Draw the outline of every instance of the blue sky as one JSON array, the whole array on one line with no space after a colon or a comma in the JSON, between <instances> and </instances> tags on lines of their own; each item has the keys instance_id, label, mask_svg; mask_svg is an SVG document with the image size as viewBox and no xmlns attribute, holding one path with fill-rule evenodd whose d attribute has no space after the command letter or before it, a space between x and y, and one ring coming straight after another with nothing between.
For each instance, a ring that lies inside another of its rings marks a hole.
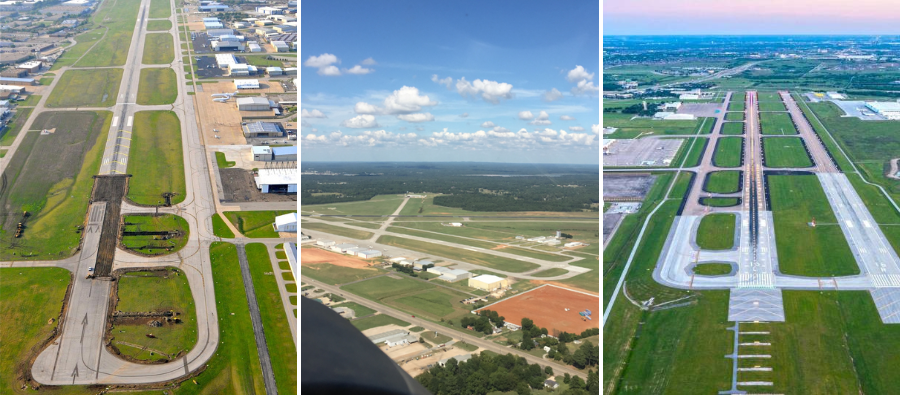
<instances>
[{"instance_id":1,"label":"blue sky","mask_svg":"<svg viewBox=\"0 0 900 395\"><path fill-rule=\"evenodd\" d=\"M301 153L303 160L414 161L477 161L599 164L599 38L599 2L587 1L552 5L546 2L303 1L301 11L300 93L301 107Z\"/></svg>"}]
</instances>

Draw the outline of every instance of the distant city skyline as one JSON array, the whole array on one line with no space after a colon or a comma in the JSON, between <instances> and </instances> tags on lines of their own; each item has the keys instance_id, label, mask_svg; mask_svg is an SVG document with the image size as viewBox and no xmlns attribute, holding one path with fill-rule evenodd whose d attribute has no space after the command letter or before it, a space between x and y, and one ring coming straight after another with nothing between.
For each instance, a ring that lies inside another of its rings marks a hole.
<instances>
[{"instance_id":1,"label":"distant city skyline","mask_svg":"<svg viewBox=\"0 0 900 395\"><path fill-rule=\"evenodd\" d=\"M755 1L745 0L724 1L720 0L665 1L661 0L643 0L638 2L627 0L605 0L603 4L603 35L610 35L805 35L900 35L900 2L892 0L825 1L805 0L786 1L770 0Z\"/></svg>"},{"instance_id":2,"label":"distant city skyline","mask_svg":"<svg viewBox=\"0 0 900 395\"><path fill-rule=\"evenodd\" d=\"M576 2L567 7L543 7L546 2L468 3L397 1L386 7L381 2L357 2L352 3L305 2L301 16L300 91L301 110L300 141L302 160L357 161L470 161L532 163L599 164L600 72L599 4L595 2Z\"/></svg>"}]
</instances>

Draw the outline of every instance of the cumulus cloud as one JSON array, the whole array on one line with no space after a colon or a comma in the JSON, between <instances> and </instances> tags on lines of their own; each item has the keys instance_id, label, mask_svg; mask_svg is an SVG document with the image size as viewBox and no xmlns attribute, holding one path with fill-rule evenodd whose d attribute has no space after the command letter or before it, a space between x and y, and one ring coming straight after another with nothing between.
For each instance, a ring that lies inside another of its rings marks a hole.
<instances>
[{"instance_id":1,"label":"cumulus cloud","mask_svg":"<svg viewBox=\"0 0 900 395\"><path fill-rule=\"evenodd\" d=\"M600 125L598 124L593 124L591 127L592 132L595 134L599 134L600 132Z\"/></svg>"},{"instance_id":2,"label":"cumulus cloud","mask_svg":"<svg viewBox=\"0 0 900 395\"><path fill-rule=\"evenodd\" d=\"M577 83L577 85L571 89L572 93L576 95L584 94L591 95L595 95L599 93L599 87L594 85L593 81L582 80Z\"/></svg>"},{"instance_id":3,"label":"cumulus cloud","mask_svg":"<svg viewBox=\"0 0 900 395\"><path fill-rule=\"evenodd\" d=\"M364 128L379 127L373 115L363 114L344 121L341 124L342 126L352 128Z\"/></svg>"},{"instance_id":4,"label":"cumulus cloud","mask_svg":"<svg viewBox=\"0 0 900 395\"><path fill-rule=\"evenodd\" d=\"M424 131L425 130L424 127L418 126L420 127L416 127L416 130L420 131Z\"/></svg>"},{"instance_id":5,"label":"cumulus cloud","mask_svg":"<svg viewBox=\"0 0 900 395\"><path fill-rule=\"evenodd\" d=\"M364 75L373 72L374 70L367 68L362 67L359 65L355 65L353 68L349 69L344 69L344 73L345 72L349 74Z\"/></svg>"},{"instance_id":6,"label":"cumulus cloud","mask_svg":"<svg viewBox=\"0 0 900 395\"><path fill-rule=\"evenodd\" d=\"M304 136L300 139L302 145L328 144L344 146L368 146L391 145L393 146L415 142L418 136L415 133L397 134L383 130L375 131L364 131L358 134L344 134L340 131L336 131L326 135L324 134L319 135L311 133Z\"/></svg>"},{"instance_id":7,"label":"cumulus cloud","mask_svg":"<svg viewBox=\"0 0 900 395\"><path fill-rule=\"evenodd\" d=\"M361 64L366 65L374 65L378 63L371 57L369 57L361 62Z\"/></svg>"},{"instance_id":8,"label":"cumulus cloud","mask_svg":"<svg viewBox=\"0 0 900 395\"><path fill-rule=\"evenodd\" d=\"M574 120L575 118L568 115L563 115L559 117L561 118L559 119L564 120Z\"/></svg>"},{"instance_id":9,"label":"cumulus cloud","mask_svg":"<svg viewBox=\"0 0 900 395\"><path fill-rule=\"evenodd\" d=\"M318 129L314 128L312 128L312 131L313 133L318 132Z\"/></svg>"},{"instance_id":10,"label":"cumulus cloud","mask_svg":"<svg viewBox=\"0 0 900 395\"><path fill-rule=\"evenodd\" d=\"M333 54L326 53L319 56L310 56L304 63L305 66L319 68L324 67L330 65L334 63L340 63L340 60Z\"/></svg>"},{"instance_id":11,"label":"cumulus cloud","mask_svg":"<svg viewBox=\"0 0 900 395\"><path fill-rule=\"evenodd\" d=\"M552 89L552 90L544 92L543 95L543 100L546 102L552 102L560 99L564 96L563 95L560 91L555 88Z\"/></svg>"},{"instance_id":12,"label":"cumulus cloud","mask_svg":"<svg viewBox=\"0 0 900 395\"><path fill-rule=\"evenodd\" d=\"M594 75L593 73L588 73L581 65L576 65L576 67L567 73L567 80L572 83L582 80L592 80Z\"/></svg>"},{"instance_id":13,"label":"cumulus cloud","mask_svg":"<svg viewBox=\"0 0 900 395\"><path fill-rule=\"evenodd\" d=\"M438 102L431 101L428 96L420 95L418 89L414 87L403 86L401 89L395 91L385 99L381 108L365 102L357 102L354 108L355 112L359 114L384 114L391 115L415 113L421 110L423 106L435 106Z\"/></svg>"},{"instance_id":14,"label":"cumulus cloud","mask_svg":"<svg viewBox=\"0 0 900 395\"><path fill-rule=\"evenodd\" d=\"M481 124L482 129L483 128L492 128L496 125L494 123L490 121L487 121Z\"/></svg>"},{"instance_id":15,"label":"cumulus cloud","mask_svg":"<svg viewBox=\"0 0 900 395\"><path fill-rule=\"evenodd\" d=\"M493 127L493 132L498 133L509 133L510 131L506 128L498 126L494 126L496 127Z\"/></svg>"},{"instance_id":16,"label":"cumulus cloud","mask_svg":"<svg viewBox=\"0 0 900 395\"><path fill-rule=\"evenodd\" d=\"M364 102L358 102L354 107L354 111L358 114L377 114L381 112L381 110L375 106Z\"/></svg>"},{"instance_id":17,"label":"cumulus cloud","mask_svg":"<svg viewBox=\"0 0 900 395\"><path fill-rule=\"evenodd\" d=\"M332 66L326 66L321 68L316 72L320 75L327 76L340 76L341 74L340 70L335 66L331 65Z\"/></svg>"},{"instance_id":18,"label":"cumulus cloud","mask_svg":"<svg viewBox=\"0 0 900 395\"><path fill-rule=\"evenodd\" d=\"M571 131L584 131L584 128L579 126L570 126L568 129Z\"/></svg>"},{"instance_id":19,"label":"cumulus cloud","mask_svg":"<svg viewBox=\"0 0 900 395\"><path fill-rule=\"evenodd\" d=\"M480 96L486 101L496 104L502 99L509 99L513 97L512 93L513 85L506 83L502 83L494 81L477 79L471 82L466 81L464 77L457 81L456 86L458 93L462 96Z\"/></svg>"},{"instance_id":20,"label":"cumulus cloud","mask_svg":"<svg viewBox=\"0 0 900 395\"><path fill-rule=\"evenodd\" d=\"M547 125L551 124L551 121L549 121L549 115L544 111L540 111L539 115L537 116L535 120L531 121L530 124L539 125ZM520 112L520 116L521 118L521 114Z\"/></svg>"},{"instance_id":21,"label":"cumulus cloud","mask_svg":"<svg viewBox=\"0 0 900 395\"><path fill-rule=\"evenodd\" d=\"M431 78L432 81L439 84L443 85L447 87L447 89L451 89L453 81L452 77L448 77L441 79L439 79L437 74L433 74Z\"/></svg>"},{"instance_id":22,"label":"cumulus cloud","mask_svg":"<svg viewBox=\"0 0 900 395\"><path fill-rule=\"evenodd\" d=\"M466 118L470 115L467 112L465 113L461 114L458 116L462 118Z\"/></svg>"},{"instance_id":23,"label":"cumulus cloud","mask_svg":"<svg viewBox=\"0 0 900 395\"><path fill-rule=\"evenodd\" d=\"M534 116L531 112L526 110L527 111L522 111L518 113L518 118L522 120L530 120L534 118Z\"/></svg>"},{"instance_id":24,"label":"cumulus cloud","mask_svg":"<svg viewBox=\"0 0 900 395\"><path fill-rule=\"evenodd\" d=\"M323 113L319 110L314 110L316 109L311 110L303 109L301 111L301 117L304 118L327 118L324 113Z\"/></svg>"},{"instance_id":25,"label":"cumulus cloud","mask_svg":"<svg viewBox=\"0 0 900 395\"><path fill-rule=\"evenodd\" d=\"M434 121L434 116L429 113L416 113L414 114L401 114L396 117L401 120L414 123L423 122Z\"/></svg>"}]
</instances>

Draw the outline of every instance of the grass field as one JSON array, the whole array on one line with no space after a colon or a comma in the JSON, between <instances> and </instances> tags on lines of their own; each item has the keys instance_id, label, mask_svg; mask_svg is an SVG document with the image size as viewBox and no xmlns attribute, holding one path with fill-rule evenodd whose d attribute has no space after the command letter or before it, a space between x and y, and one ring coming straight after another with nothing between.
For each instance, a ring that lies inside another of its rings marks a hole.
<instances>
[{"instance_id":1,"label":"grass field","mask_svg":"<svg viewBox=\"0 0 900 395\"><path fill-rule=\"evenodd\" d=\"M122 66L126 63L126 59L131 42L133 33L137 20L141 0L118 0L113 3L104 2L93 18L94 22L108 28L106 35L75 65L79 67ZM58 87L53 91L59 91Z\"/></svg>"},{"instance_id":2,"label":"grass field","mask_svg":"<svg viewBox=\"0 0 900 395\"><path fill-rule=\"evenodd\" d=\"M122 353L142 360L153 361L170 359L162 355L141 350L130 346L119 347L121 342L133 344L160 351L173 357L180 352L187 352L196 345L198 337L196 315L196 309L187 278L179 269L171 268L164 272L128 272L119 279L117 296L119 299L116 310L123 312L163 312L173 310L183 322L179 324L165 324L161 327L149 329L146 324L114 324L109 332L113 338L112 343L118 347ZM149 338L144 335L151 332L157 338Z\"/></svg>"},{"instance_id":3,"label":"grass field","mask_svg":"<svg viewBox=\"0 0 900 395\"><path fill-rule=\"evenodd\" d=\"M392 324L404 327L409 326L409 323L384 314L378 314L378 315L351 321L352 325L361 331L373 328Z\"/></svg>"},{"instance_id":4,"label":"grass field","mask_svg":"<svg viewBox=\"0 0 900 395\"><path fill-rule=\"evenodd\" d=\"M171 15L171 5L169 0L152 0L149 11L149 18L169 18Z\"/></svg>"},{"instance_id":5,"label":"grass field","mask_svg":"<svg viewBox=\"0 0 900 395\"><path fill-rule=\"evenodd\" d=\"M448 215L497 216L498 212L487 212L469 211L457 208L434 205L433 202L434 196L429 195L427 198L410 198L407 203L401 211L399 215ZM507 216L526 215L531 216L545 216L549 218L556 216L598 218L598 212L503 212L502 215ZM399 207L399 201L394 208ZM385 214L392 214L392 210Z\"/></svg>"},{"instance_id":6,"label":"grass field","mask_svg":"<svg viewBox=\"0 0 900 395\"><path fill-rule=\"evenodd\" d=\"M147 31L167 31L171 29L172 25L171 21L165 20L149 20L147 26Z\"/></svg>"},{"instance_id":7,"label":"grass field","mask_svg":"<svg viewBox=\"0 0 900 395\"><path fill-rule=\"evenodd\" d=\"M778 138L763 138L764 162L766 167L785 168L802 168L814 166L806 150L800 137L780 137Z\"/></svg>"},{"instance_id":8,"label":"grass field","mask_svg":"<svg viewBox=\"0 0 900 395\"><path fill-rule=\"evenodd\" d=\"M690 150L686 156L677 155L672 162L671 167L677 167L679 163L682 163L682 159L683 157L683 162L686 167L698 166L708 144L708 139L703 138L701 139L696 139L698 141L693 142L694 139L686 139L684 147L690 147Z\"/></svg>"},{"instance_id":9,"label":"grass field","mask_svg":"<svg viewBox=\"0 0 900 395\"><path fill-rule=\"evenodd\" d=\"M163 214L158 216L150 215L124 215L124 232L169 231L181 232L179 236L163 240L160 236L148 235L123 235L121 239L122 245L131 250L135 250L139 253L151 255L160 254L169 254L181 250L187 242L189 235L189 227L187 221L182 217L170 214Z\"/></svg>"},{"instance_id":10,"label":"grass field","mask_svg":"<svg viewBox=\"0 0 900 395\"><path fill-rule=\"evenodd\" d=\"M731 264L719 263L705 263L696 265L693 270L694 274L701 275L726 275L732 272L733 267Z\"/></svg>"},{"instance_id":11,"label":"grass field","mask_svg":"<svg viewBox=\"0 0 900 395\"><path fill-rule=\"evenodd\" d=\"M744 101L735 101L733 97L732 99L729 103L727 110L729 111L736 112L741 112L745 111L745 105Z\"/></svg>"},{"instance_id":12,"label":"grass field","mask_svg":"<svg viewBox=\"0 0 900 395\"><path fill-rule=\"evenodd\" d=\"M124 70L117 68L110 68L106 69L71 69L63 73L44 105L50 108L91 106L96 107L109 107L116 103L119 87Z\"/></svg>"},{"instance_id":13,"label":"grass field","mask_svg":"<svg viewBox=\"0 0 900 395\"><path fill-rule=\"evenodd\" d=\"M734 193L740 191L740 171L716 171L714 172L708 173L704 191L715 193Z\"/></svg>"},{"instance_id":14,"label":"grass field","mask_svg":"<svg viewBox=\"0 0 900 395\"><path fill-rule=\"evenodd\" d=\"M736 197L710 197L712 198L704 197L700 197L700 204L713 207L731 207L736 206L741 203L741 199Z\"/></svg>"},{"instance_id":15,"label":"grass field","mask_svg":"<svg viewBox=\"0 0 900 395\"><path fill-rule=\"evenodd\" d=\"M279 393L290 394L297 393L297 348L293 340L288 320L282 302L281 297L275 277L271 274L273 269L266 246L260 243L251 243L246 245L246 252L263 326L267 347L269 351L275 379Z\"/></svg>"},{"instance_id":16,"label":"grass field","mask_svg":"<svg viewBox=\"0 0 900 395\"><path fill-rule=\"evenodd\" d=\"M222 152L215 152L216 161L217 165L220 169L223 168L227 168L234 167L236 162L231 161L227 161L224 153Z\"/></svg>"},{"instance_id":17,"label":"grass field","mask_svg":"<svg viewBox=\"0 0 900 395\"><path fill-rule=\"evenodd\" d=\"M396 246L428 254L434 254L438 256L449 257L465 262L479 265L499 270L514 272L523 272L535 269L539 266L533 263L525 262L479 252L450 247L432 243L423 242L392 236L382 236L376 241L381 244Z\"/></svg>"},{"instance_id":18,"label":"grass field","mask_svg":"<svg viewBox=\"0 0 900 395\"><path fill-rule=\"evenodd\" d=\"M240 212L223 212L227 219L245 236L251 238L275 238L279 237L273 226L276 216L290 213L294 211L242 211Z\"/></svg>"},{"instance_id":19,"label":"grass field","mask_svg":"<svg viewBox=\"0 0 900 395\"><path fill-rule=\"evenodd\" d=\"M333 307L345 307L350 309L354 311L356 317L361 317L373 314L377 311L361 305L355 302L349 301L345 302L332 306Z\"/></svg>"},{"instance_id":20,"label":"grass field","mask_svg":"<svg viewBox=\"0 0 900 395\"><path fill-rule=\"evenodd\" d=\"M5 128L3 128L0 137L0 146L11 146L33 110L32 108L18 108L9 120L9 122Z\"/></svg>"},{"instance_id":21,"label":"grass field","mask_svg":"<svg viewBox=\"0 0 900 395\"><path fill-rule=\"evenodd\" d=\"M40 85L44 86L48 86L53 82L54 78L52 77L42 77L44 78L40 78L39 83Z\"/></svg>"},{"instance_id":22,"label":"grass field","mask_svg":"<svg viewBox=\"0 0 900 395\"><path fill-rule=\"evenodd\" d=\"M309 264L301 266L301 275L310 277L317 280L330 285L341 284L371 277L385 273L382 271L374 268L368 269L361 269L337 266L326 263L319 263L317 264Z\"/></svg>"},{"instance_id":23,"label":"grass field","mask_svg":"<svg viewBox=\"0 0 900 395\"><path fill-rule=\"evenodd\" d=\"M7 186L0 197L0 205L6 212L20 214L7 216L2 224L0 257L5 260L36 259L60 259L74 253L82 238L75 228L83 223L87 209L93 184L93 177L99 170L112 114L108 112L44 112L35 119L33 126L38 129L57 128L57 133L41 136L35 132L28 133L16 152L9 161L5 173ZM15 228L23 210L31 213L26 222L26 229L21 238L14 238Z\"/></svg>"},{"instance_id":24,"label":"grass field","mask_svg":"<svg viewBox=\"0 0 900 395\"><path fill-rule=\"evenodd\" d=\"M215 236L225 238L233 238L236 236L234 234L224 221L218 213L214 213L212 217L212 222L214 234Z\"/></svg>"},{"instance_id":25,"label":"grass field","mask_svg":"<svg viewBox=\"0 0 900 395\"><path fill-rule=\"evenodd\" d=\"M735 228L736 214L725 213L723 214L710 214L703 217L698 228L696 242L700 248L710 250L727 250L734 247Z\"/></svg>"},{"instance_id":26,"label":"grass field","mask_svg":"<svg viewBox=\"0 0 900 395\"><path fill-rule=\"evenodd\" d=\"M743 143L744 139L740 137L727 137L718 139L716 150L713 157L714 164L720 167L740 167L743 163L742 152L743 154Z\"/></svg>"},{"instance_id":27,"label":"grass field","mask_svg":"<svg viewBox=\"0 0 900 395\"><path fill-rule=\"evenodd\" d=\"M222 341L204 371L194 379L197 385L189 381L182 383L173 394L197 394L210 395L226 393L248 395L265 393L264 385L246 297L238 260L236 247L231 243L213 242L210 247L211 267L215 282L216 305L220 334L226 334L226 341Z\"/></svg>"},{"instance_id":28,"label":"grass field","mask_svg":"<svg viewBox=\"0 0 900 395\"><path fill-rule=\"evenodd\" d=\"M42 97L42 95L37 95L31 94L33 95L29 95L25 101L19 103L19 107L32 107L36 106Z\"/></svg>"},{"instance_id":29,"label":"grass field","mask_svg":"<svg viewBox=\"0 0 900 395\"><path fill-rule=\"evenodd\" d=\"M367 240L373 236L373 233L332 225L320 223L312 223L304 222L301 226L302 229L308 229L315 230L359 240Z\"/></svg>"},{"instance_id":30,"label":"grass field","mask_svg":"<svg viewBox=\"0 0 900 395\"><path fill-rule=\"evenodd\" d=\"M169 64L173 62L175 57L174 44L174 37L169 33L152 33L146 35L143 55L142 64Z\"/></svg>"},{"instance_id":31,"label":"grass field","mask_svg":"<svg viewBox=\"0 0 900 395\"><path fill-rule=\"evenodd\" d=\"M71 274L67 270L60 268L0 268L0 316L4 317L0 322L0 332L6 340L0 343L0 382L5 383L2 394L35 394L33 390L21 388L24 383L22 379L30 371L31 365L27 362L41 350L35 348L47 340L58 324L58 320L67 288L71 280ZM54 393L65 395L95 394L97 391L84 386L61 386L54 389ZM55 319L52 324L47 323L50 318Z\"/></svg>"},{"instance_id":32,"label":"grass field","mask_svg":"<svg viewBox=\"0 0 900 395\"><path fill-rule=\"evenodd\" d=\"M743 135L744 122L725 122L722 127L721 134L726 135Z\"/></svg>"},{"instance_id":33,"label":"grass field","mask_svg":"<svg viewBox=\"0 0 900 395\"><path fill-rule=\"evenodd\" d=\"M742 112L727 112L725 118L726 121L743 121L744 119L744 113Z\"/></svg>"},{"instance_id":34,"label":"grass field","mask_svg":"<svg viewBox=\"0 0 900 395\"><path fill-rule=\"evenodd\" d=\"M387 215L392 214L400 205L404 198L397 195L378 195L367 201L350 202L315 205L301 205L301 213L315 213L327 215L350 215L357 214L380 215ZM409 203L412 203L412 198Z\"/></svg>"},{"instance_id":35,"label":"grass field","mask_svg":"<svg viewBox=\"0 0 900 395\"><path fill-rule=\"evenodd\" d=\"M249 65L269 67L272 66L276 67L280 67L284 66L284 62L279 60L266 59L267 55L245 55L244 57Z\"/></svg>"},{"instance_id":36,"label":"grass field","mask_svg":"<svg viewBox=\"0 0 900 395\"><path fill-rule=\"evenodd\" d=\"M98 28L87 31L75 36L76 44L68 48L62 56L61 55L49 70L57 70L64 66L71 66L85 54L85 52L105 34L106 30L102 28Z\"/></svg>"},{"instance_id":37,"label":"grass field","mask_svg":"<svg viewBox=\"0 0 900 395\"><path fill-rule=\"evenodd\" d=\"M766 102L762 101L758 103L759 105L759 111L763 112L764 111L788 111L782 101L772 101Z\"/></svg>"},{"instance_id":38,"label":"grass field","mask_svg":"<svg viewBox=\"0 0 900 395\"><path fill-rule=\"evenodd\" d=\"M174 103L177 97L176 76L173 70L169 68L146 68L141 70L138 94L137 99L137 103L143 105L157 105L170 104Z\"/></svg>"},{"instance_id":39,"label":"grass field","mask_svg":"<svg viewBox=\"0 0 900 395\"><path fill-rule=\"evenodd\" d=\"M859 274L859 269L847 242L816 176L812 175L784 176L768 176L769 190L773 215L780 270L786 274L821 277ZM807 226L813 217L821 225L814 227Z\"/></svg>"},{"instance_id":40,"label":"grass field","mask_svg":"<svg viewBox=\"0 0 900 395\"><path fill-rule=\"evenodd\" d=\"M449 320L469 314L469 310L458 302L470 296L462 293L444 288L405 276L398 278L383 276L341 287L342 289L368 299L406 311L413 315L424 317L436 321L442 319Z\"/></svg>"},{"instance_id":41,"label":"grass field","mask_svg":"<svg viewBox=\"0 0 900 395\"><path fill-rule=\"evenodd\" d=\"M134 128L131 137L131 156L128 160L128 172L133 175L129 183L128 199L138 204L153 205L164 202L163 193L175 193L171 200L172 205L184 201L186 192L181 130L179 119L173 111L141 111L134 114Z\"/></svg>"},{"instance_id":42,"label":"grass field","mask_svg":"<svg viewBox=\"0 0 900 395\"><path fill-rule=\"evenodd\" d=\"M493 249L499 246L496 243L469 239L447 235L443 233L441 228L448 228L460 229L455 227L450 227L444 226L439 223L429 223L432 232L442 232L440 233L435 233L418 231L395 226L388 227L387 230L390 232L438 240L485 249ZM561 255L542 252L529 249L514 247L510 247L502 248L502 252L528 257L550 261L561 262L571 259ZM440 227L438 229L435 225Z\"/></svg>"},{"instance_id":43,"label":"grass field","mask_svg":"<svg viewBox=\"0 0 900 395\"><path fill-rule=\"evenodd\" d=\"M760 123L761 133L764 135L795 135L799 133L796 129L788 113L760 113Z\"/></svg>"}]
</instances>

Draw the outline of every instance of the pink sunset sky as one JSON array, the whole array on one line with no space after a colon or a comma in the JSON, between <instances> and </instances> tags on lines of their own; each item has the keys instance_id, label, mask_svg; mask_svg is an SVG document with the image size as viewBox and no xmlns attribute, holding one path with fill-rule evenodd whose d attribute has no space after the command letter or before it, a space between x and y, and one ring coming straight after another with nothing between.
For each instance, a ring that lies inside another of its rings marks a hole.
<instances>
[{"instance_id":1,"label":"pink sunset sky","mask_svg":"<svg viewBox=\"0 0 900 395\"><path fill-rule=\"evenodd\" d=\"M900 34L900 0L714 0L603 0L604 35L629 34Z\"/></svg>"}]
</instances>

